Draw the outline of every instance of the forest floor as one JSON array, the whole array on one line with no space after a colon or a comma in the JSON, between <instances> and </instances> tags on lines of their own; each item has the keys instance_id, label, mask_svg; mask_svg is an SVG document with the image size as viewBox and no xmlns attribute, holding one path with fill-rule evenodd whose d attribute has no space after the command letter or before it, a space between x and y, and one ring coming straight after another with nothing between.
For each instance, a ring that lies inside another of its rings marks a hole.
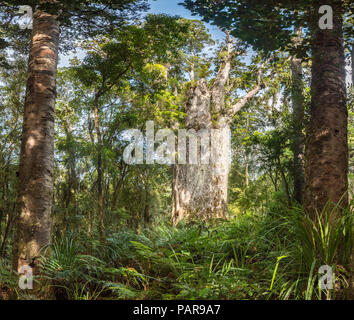
<instances>
[{"instance_id":1,"label":"forest floor","mask_svg":"<svg viewBox=\"0 0 354 320\"><path fill-rule=\"evenodd\" d=\"M337 239L337 246L328 241L325 248L311 248L312 243L306 243L306 235L301 233L304 229L311 230L311 226L303 227L307 220L296 212L284 212L269 214L242 214L228 221L215 222L211 225L202 224L182 225L177 228L164 225L139 232L126 229L109 236L103 248L97 240L88 240L86 234L74 233L54 240L50 248L51 254L43 258L43 274L48 281L43 291L51 291L54 299L71 299L75 300L88 299L223 299L337 299L343 296L349 274L348 269L336 262L339 258L334 255L345 241L352 243L352 239ZM35 299L30 291L20 291L16 289L18 279L11 277L9 261L0 260L0 288L0 299L7 299L10 291L17 294L19 299ZM330 264L336 276L336 290L321 291L318 287L319 274L317 270L322 264ZM341 247L341 251L349 249Z\"/></svg>"}]
</instances>

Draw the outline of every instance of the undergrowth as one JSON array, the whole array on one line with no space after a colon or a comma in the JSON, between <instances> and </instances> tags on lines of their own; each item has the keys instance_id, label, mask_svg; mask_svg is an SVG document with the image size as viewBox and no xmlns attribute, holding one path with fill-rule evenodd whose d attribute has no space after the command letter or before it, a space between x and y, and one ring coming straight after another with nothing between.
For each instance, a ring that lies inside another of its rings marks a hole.
<instances>
[{"instance_id":1,"label":"undergrowth","mask_svg":"<svg viewBox=\"0 0 354 320\"><path fill-rule=\"evenodd\" d=\"M348 210L333 224L328 223L332 210L328 207L314 222L300 210L285 210L264 215L250 214L239 215L229 221L207 225L203 223L192 225L181 225L176 228L165 225L145 230L139 234L134 231L126 230L110 235L103 249L98 241L89 244L84 234L78 233L55 239L43 254L42 271L54 298L59 299L250 299L337 299L343 296L349 277L348 265L353 243L352 233L353 229L352 213ZM0 288L6 288L20 298L31 298L30 292L22 292L17 289L17 280L11 274L9 264L0 259ZM335 275L334 290L322 291L318 285L319 277L318 270L321 265L331 266Z\"/></svg>"}]
</instances>

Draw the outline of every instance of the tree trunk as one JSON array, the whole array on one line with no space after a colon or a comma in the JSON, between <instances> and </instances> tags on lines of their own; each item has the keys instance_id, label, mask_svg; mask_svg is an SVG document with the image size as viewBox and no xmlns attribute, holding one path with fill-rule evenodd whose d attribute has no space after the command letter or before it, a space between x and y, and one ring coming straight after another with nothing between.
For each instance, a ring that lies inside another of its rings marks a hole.
<instances>
[{"instance_id":1,"label":"tree trunk","mask_svg":"<svg viewBox=\"0 0 354 320\"><path fill-rule=\"evenodd\" d=\"M321 211L328 201L339 203L344 207L348 204L347 190L348 186L348 149L347 130L348 114L346 104L345 65L343 43L342 20L342 10L340 1L332 1L327 2L333 9L333 29L322 30L318 28L318 20L313 22L312 33L312 97L310 111L310 121L307 132L306 145L305 188L304 206L310 214L314 215L316 210Z\"/></svg>"},{"instance_id":2,"label":"tree trunk","mask_svg":"<svg viewBox=\"0 0 354 320\"><path fill-rule=\"evenodd\" d=\"M249 187L249 151L247 146L246 145L245 156L245 178L246 188ZM248 113L247 117L247 121L246 124L247 128L247 132L249 133L250 125L250 118Z\"/></svg>"},{"instance_id":3,"label":"tree trunk","mask_svg":"<svg viewBox=\"0 0 354 320\"><path fill-rule=\"evenodd\" d=\"M99 97L97 94L96 96L94 104L95 121L94 121L97 138L97 198L97 208L98 228L101 244L105 243L104 221L103 202L103 194L102 181L103 177L102 156L102 138L99 121L100 120L99 113Z\"/></svg>"},{"instance_id":4,"label":"tree trunk","mask_svg":"<svg viewBox=\"0 0 354 320\"><path fill-rule=\"evenodd\" d=\"M268 60L263 63L257 73L257 85L232 106L225 107L225 99L226 85L229 79L231 67L231 62L234 56L233 42L227 32L225 59L220 68L211 88L208 87L208 82L204 79L193 81L187 97L186 110L186 126L189 136L189 130L193 130L201 136L200 142L201 148L198 148L197 159L191 160L190 153L191 139L188 139L187 150L181 152L180 143L185 144L179 135L178 162L174 167L172 187L173 195L172 221L175 226L182 219L193 221L198 220L210 220L216 218L227 218L228 214L227 202L228 184L228 178L231 160L231 141L230 124L234 115L253 97L262 89L261 77L264 66Z\"/></svg>"},{"instance_id":5,"label":"tree trunk","mask_svg":"<svg viewBox=\"0 0 354 320\"><path fill-rule=\"evenodd\" d=\"M175 225L182 219L193 220L209 220L213 218L226 218L228 213L227 208L227 194L229 167L230 160L229 155L225 150L230 144L230 131L227 123L224 121L224 126L220 126L221 131L211 131L212 127L210 99L211 94L208 88L207 82L204 79L199 81L191 89L189 93L189 100L186 107L187 115L186 124L187 130L192 129L197 131L205 129L206 134L207 148L212 147L209 149L210 155L208 163L201 161L201 152L198 148L198 164L190 164L189 158L191 139L187 141L186 164L176 164L174 167L173 180L173 207L172 220ZM179 136L179 143L182 141Z\"/></svg>"},{"instance_id":6,"label":"tree trunk","mask_svg":"<svg viewBox=\"0 0 354 320\"><path fill-rule=\"evenodd\" d=\"M250 186L249 185L249 154L250 153L246 152L245 170L245 179L246 187Z\"/></svg>"},{"instance_id":7,"label":"tree trunk","mask_svg":"<svg viewBox=\"0 0 354 320\"><path fill-rule=\"evenodd\" d=\"M302 63L300 59L295 56L291 57L292 79L292 95L293 117L293 154L294 158L293 162L294 172L294 198L298 203L303 204L304 174L304 136L303 132L304 118L304 107ZM297 31L298 37L296 40L296 45L300 42L301 36L301 29Z\"/></svg>"},{"instance_id":8,"label":"tree trunk","mask_svg":"<svg viewBox=\"0 0 354 320\"><path fill-rule=\"evenodd\" d=\"M351 60L352 76L352 87L354 87L354 44L352 44L351 51Z\"/></svg>"},{"instance_id":9,"label":"tree trunk","mask_svg":"<svg viewBox=\"0 0 354 320\"><path fill-rule=\"evenodd\" d=\"M281 165L280 157L277 158L279 159L277 159L279 171L283 181L284 187L287 197L288 206L291 207L292 202L291 201L291 197L290 192L289 185L287 181L285 173Z\"/></svg>"},{"instance_id":10,"label":"tree trunk","mask_svg":"<svg viewBox=\"0 0 354 320\"><path fill-rule=\"evenodd\" d=\"M19 188L17 204L18 215L17 222L17 227L13 249L13 270L25 265L30 265L34 268L33 272L36 273L40 251L50 241L50 217L52 205L53 191L54 132L54 113L56 97L56 83L59 37L59 24L55 16L41 11L36 11L33 17L33 27L28 66L28 76L25 102L19 174Z\"/></svg>"}]
</instances>

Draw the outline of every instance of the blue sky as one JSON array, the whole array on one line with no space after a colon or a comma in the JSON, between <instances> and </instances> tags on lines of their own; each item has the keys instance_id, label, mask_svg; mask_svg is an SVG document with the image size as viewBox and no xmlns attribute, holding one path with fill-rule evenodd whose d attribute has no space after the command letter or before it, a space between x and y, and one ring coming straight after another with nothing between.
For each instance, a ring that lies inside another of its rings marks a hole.
<instances>
[{"instance_id":1,"label":"blue sky","mask_svg":"<svg viewBox=\"0 0 354 320\"><path fill-rule=\"evenodd\" d=\"M172 15L179 15L186 18L192 18L192 15L189 13L191 12L187 10L182 6L177 4L183 1L179 0L149 0L149 2L151 9L150 11L154 13L164 13Z\"/></svg>"},{"instance_id":2,"label":"blue sky","mask_svg":"<svg viewBox=\"0 0 354 320\"><path fill-rule=\"evenodd\" d=\"M151 6L150 13L163 13L171 15L178 15L184 18L191 19L197 19L201 20L201 17L197 16L192 16L191 12L183 7L182 5L178 5L179 2L182 2L182 0L149 0L150 8ZM224 33L220 31L217 27L206 24L213 38L217 40L220 40L224 38Z\"/></svg>"},{"instance_id":3,"label":"blue sky","mask_svg":"<svg viewBox=\"0 0 354 320\"><path fill-rule=\"evenodd\" d=\"M159 14L164 13L172 16L177 15L189 19L196 19L201 20L201 16L192 16L191 12L183 7L182 5L177 5L184 0L149 0L150 8L148 13L152 13ZM207 27L214 40L223 40L225 36L223 32L222 32L215 26L209 25L211 24L206 24ZM71 53L67 55L61 55L60 58L59 67L69 66L69 61L75 54ZM80 49L76 54L79 58L83 58L84 54Z\"/></svg>"}]
</instances>

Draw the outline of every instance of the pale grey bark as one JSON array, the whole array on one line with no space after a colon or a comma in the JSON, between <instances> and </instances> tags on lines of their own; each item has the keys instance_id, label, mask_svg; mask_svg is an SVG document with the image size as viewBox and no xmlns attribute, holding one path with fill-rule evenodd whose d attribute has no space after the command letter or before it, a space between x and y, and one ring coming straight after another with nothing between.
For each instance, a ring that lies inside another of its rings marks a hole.
<instances>
[{"instance_id":1,"label":"pale grey bark","mask_svg":"<svg viewBox=\"0 0 354 320\"><path fill-rule=\"evenodd\" d=\"M262 89L262 74L265 61L257 72L257 85L230 108L225 105L225 96L227 83L230 75L232 58L234 58L233 41L227 33L226 44L226 57L220 68L211 88L205 79L201 79L192 83L188 94L186 106L186 128L198 131L202 129L210 130L214 129L210 145L213 157L209 164L175 164L173 175L173 201L172 220L175 225L183 219L191 221L200 220L208 220L216 218L228 218L227 202L228 184L228 179L230 167L230 124L235 113L239 111L244 105Z\"/></svg>"}]
</instances>

